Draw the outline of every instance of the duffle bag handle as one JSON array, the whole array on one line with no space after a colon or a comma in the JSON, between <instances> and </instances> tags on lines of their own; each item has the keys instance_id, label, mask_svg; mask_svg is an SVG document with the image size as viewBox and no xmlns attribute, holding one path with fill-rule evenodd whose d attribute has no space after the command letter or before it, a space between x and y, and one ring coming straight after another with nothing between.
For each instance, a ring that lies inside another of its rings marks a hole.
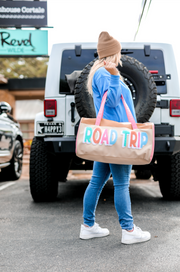
<instances>
[{"instance_id":1,"label":"duffle bag handle","mask_svg":"<svg viewBox=\"0 0 180 272\"><path fill-rule=\"evenodd\" d=\"M122 94L121 93L121 97L124 107L125 108L128 120L131 124L133 129L137 129L137 126L133 116L124 98ZM107 91L105 91L105 92L102 99L100 108L99 112L97 116L95 125L100 126L101 120L103 118L104 108L107 96Z\"/></svg>"}]
</instances>

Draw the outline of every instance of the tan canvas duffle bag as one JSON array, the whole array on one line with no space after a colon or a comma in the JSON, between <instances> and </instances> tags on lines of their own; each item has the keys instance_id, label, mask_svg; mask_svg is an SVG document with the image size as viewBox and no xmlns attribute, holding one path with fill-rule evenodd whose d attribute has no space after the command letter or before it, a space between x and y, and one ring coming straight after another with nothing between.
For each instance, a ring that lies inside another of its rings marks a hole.
<instances>
[{"instance_id":1,"label":"tan canvas duffle bag","mask_svg":"<svg viewBox=\"0 0 180 272\"><path fill-rule=\"evenodd\" d=\"M97 161L107 163L119 164L132 165L140 165L149 164L153 158L154 150L154 124L149 122L145 123L136 123L130 110L123 97L121 96L126 112L128 119L128 123L121 123L114 121L108 120L103 118L104 107L107 95L107 90L102 99L100 109L97 118L81 118L80 124L78 130L76 141L76 155L81 158L88 160Z\"/></svg>"}]
</instances>

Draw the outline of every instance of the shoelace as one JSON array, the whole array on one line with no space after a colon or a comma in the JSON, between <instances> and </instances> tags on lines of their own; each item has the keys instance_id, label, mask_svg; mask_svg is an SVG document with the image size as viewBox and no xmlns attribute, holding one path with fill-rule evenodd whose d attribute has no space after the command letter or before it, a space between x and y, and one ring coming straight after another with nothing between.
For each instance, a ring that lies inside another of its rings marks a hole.
<instances>
[{"instance_id":1,"label":"shoelace","mask_svg":"<svg viewBox=\"0 0 180 272\"><path fill-rule=\"evenodd\" d=\"M95 229L98 229L99 228L99 224L97 223L95 223Z\"/></svg>"},{"instance_id":2,"label":"shoelace","mask_svg":"<svg viewBox=\"0 0 180 272\"><path fill-rule=\"evenodd\" d=\"M142 231L142 229L134 224L134 227L139 230Z\"/></svg>"}]
</instances>

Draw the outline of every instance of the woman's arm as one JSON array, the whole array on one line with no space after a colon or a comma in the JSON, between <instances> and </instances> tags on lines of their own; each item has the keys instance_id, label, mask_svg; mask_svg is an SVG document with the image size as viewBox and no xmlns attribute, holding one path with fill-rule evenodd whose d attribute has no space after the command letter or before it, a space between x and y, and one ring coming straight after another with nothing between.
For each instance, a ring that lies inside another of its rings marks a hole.
<instances>
[{"instance_id":1,"label":"woman's arm","mask_svg":"<svg viewBox=\"0 0 180 272\"><path fill-rule=\"evenodd\" d=\"M104 92L108 90L106 102L106 105L109 107L116 107L120 102L122 91L125 91L127 87L121 80L120 82L120 74L117 68L116 67L115 63L109 62L104 61L104 68L107 70L102 69L99 70L97 74L96 81L96 85L101 95L102 98L104 94ZM109 72L107 74L106 70L107 71Z\"/></svg>"},{"instance_id":2,"label":"woman's arm","mask_svg":"<svg viewBox=\"0 0 180 272\"><path fill-rule=\"evenodd\" d=\"M107 94L106 105L109 107L115 107L119 104L121 97L122 92L120 84L120 80L118 75L102 76L102 75L97 79L96 84L96 85L100 93L101 97L102 98L106 90L107 92L108 90Z\"/></svg>"}]
</instances>

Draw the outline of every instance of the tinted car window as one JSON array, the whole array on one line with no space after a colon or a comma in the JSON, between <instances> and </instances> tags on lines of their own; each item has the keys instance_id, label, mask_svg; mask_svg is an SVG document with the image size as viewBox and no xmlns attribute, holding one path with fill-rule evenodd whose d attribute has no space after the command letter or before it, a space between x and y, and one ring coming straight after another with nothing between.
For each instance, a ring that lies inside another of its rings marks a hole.
<instances>
[{"instance_id":1,"label":"tinted car window","mask_svg":"<svg viewBox=\"0 0 180 272\"><path fill-rule=\"evenodd\" d=\"M65 77L66 74L71 74L73 71L78 70L83 70L84 67L95 58L94 55L97 50L95 49L82 49L81 54L81 56L76 56L75 51L76 50L64 50L62 56L61 68L60 81L60 93L64 94L62 93L70 94L70 90Z\"/></svg>"},{"instance_id":2,"label":"tinted car window","mask_svg":"<svg viewBox=\"0 0 180 272\"><path fill-rule=\"evenodd\" d=\"M148 70L158 70L158 75L153 75L155 81L157 86L157 90L158 94L163 94L167 93L166 82L166 77L164 61L163 52L160 50L150 50L150 55L145 57L145 53L143 49L133 49L129 50L123 49L122 54L125 54L136 59L141 62L146 66ZM76 56L75 51L76 50L64 50L62 56L61 68L60 81L60 93L70 94L70 90L67 82L65 76L67 74L71 74L73 71L78 70L83 70L84 67L95 58L94 55L95 54L97 50L95 49L82 49L81 56ZM159 77L162 76L162 78Z\"/></svg>"},{"instance_id":3,"label":"tinted car window","mask_svg":"<svg viewBox=\"0 0 180 272\"><path fill-rule=\"evenodd\" d=\"M166 81L165 71L165 67L163 53L161 50L150 50L150 54L149 56L145 56L144 50L140 49L133 49L131 54L126 54L136 59L141 62L146 66L148 70L158 70L158 75L153 75L155 81L157 86L157 93L160 94L162 93L163 94L167 93ZM162 76L162 78L159 77Z\"/></svg>"}]
</instances>

